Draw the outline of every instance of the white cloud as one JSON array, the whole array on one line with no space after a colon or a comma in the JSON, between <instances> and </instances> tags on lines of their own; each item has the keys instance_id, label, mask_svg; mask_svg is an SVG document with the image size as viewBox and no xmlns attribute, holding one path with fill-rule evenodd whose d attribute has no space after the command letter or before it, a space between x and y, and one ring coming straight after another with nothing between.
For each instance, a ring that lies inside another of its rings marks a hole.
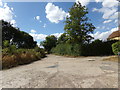
<instances>
[{"instance_id":1,"label":"white cloud","mask_svg":"<svg viewBox=\"0 0 120 90\"><path fill-rule=\"evenodd\" d=\"M119 20L115 20L114 23L117 23L118 21Z\"/></svg>"},{"instance_id":2,"label":"white cloud","mask_svg":"<svg viewBox=\"0 0 120 90\"><path fill-rule=\"evenodd\" d=\"M118 1L116 0L103 0L102 4L104 8L105 7L114 7L118 5Z\"/></svg>"},{"instance_id":3,"label":"white cloud","mask_svg":"<svg viewBox=\"0 0 120 90\"><path fill-rule=\"evenodd\" d=\"M97 8L93 8L93 10L92 10L93 12L97 11L98 12L102 13L103 15L102 17L103 19L111 19L109 20L111 22L115 20L118 19L118 1L117 0L100 0L100 2L102 2L102 8L97 9ZM96 3L98 1L99 2L99 0L96 0ZM110 20L111 20L111 21Z\"/></svg>"},{"instance_id":4,"label":"white cloud","mask_svg":"<svg viewBox=\"0 0 120 90\"><path fill-rule=\"evenodd\" d=\"M42 34L36 33L36 30L31 30L29 34L35 39L33 40L45 40L45 38L49 35L44 34ZM53 35L58 38L64 33L53 33L55 34L49 34L51 35Z\"/></svg>"},{"instance_id":5,"label":"white cloud","mask_svg":"<svg viewBox=\"0 0 120 90\"><path fill-rule=\"evenodd\" d=\"M109 31L103 32L99 32L99 31L93 34L89 34L94 37L94 41L95 39L106 40L107 40L108 36L113 32L118 30L118 27L114 28Z\"/></svg>"},{"instance_id":6,"label":"white cloud","mask_svg":"<svg viewBox=\"0 0 120 90\"><path fill-rule=\"evenodd\" d=\"M93 8L92 11L94 12L99 10L97 8Z\"/></svg>"},{"instance_id":7,"label":"white cloud","mask_svg":"<svg viewBox=\"0 0 120 90\"><path fill-rule=\"evenodd\" d=\"M3 6L2 0L0 0L0 6Z\"/></svg>"},{"instance_id":8,"label":"white cloud","mask_svg":"<svg viewBox=\"0 0 120 90\"><path fill-rule=\"evenodd\" d=\"M64 33L53 33L55 34L50 34L53 35L58 38Z\"/></svg>"},{"instance_id":9,"label":"white cloud","mask_svg":"<svg viewBox=\"0 0 120 90\"><path fill-rule=\"evenodd\" d=\"M95 0L95 2L98 2L96 3L101 2L104 0Z\"/></svg>"},{"instance_id":10,"label":"white cloud","mask_svg":"<svg viewBox=\"0 0 120 90\"><path fill-rule=\"evenodd\" d=\"M46 25L46 24L44 24L43 26L45 29Z\"/></svg>"},{"instance_id":11,"label":"white cloud","mask_svg":"<svg viewBox=\"0 0 120 90\"><path fill-rule=\"evenodd\" d=\"M102 23L109 23L113 20L107 20Z\"/></svg>"},{"instance_id":12,"label":"white cloud","mask_svg":"<svg viewBox=\"0 0 120 90\"><path fill-rule=\"evenodd\" d=\"M96 26L96 29L100 29L99 25L97 28Z\"/></svg>"},{"instance_id":13,"label":"white cloud","mask_svg":"<svg viewBox=\"0 0 120 90\"><path fill-rule=\"evenodd\" d=\"M34 39L35 40L46 40L44 39L48 36L45 34L39 34L33 33L29 33Z\"/></svg>"},{"instance_id":14,"label":"white cloud","mask_svg":"<svg viewBox=\"0 0 120 90\"><path fill-rule=\"evenodd\" d=\"M49 3L48 3L45 8L46 16L47 20L48 18L50 22L54 23L58 23L65 18L68 14L69 13L67 13L63 10L61 9L63 8L58 8L60 7L53 5L55 4Z\"/></svg>"},{"instance_id":15,"label":"white cloud","mask_svg":"<svg viewBox=\"0 0 120 90\"><path fill-rule=\"evenodd\" d=\"M95 11L103 13L103 19L109 19L113 14L117 12L117 8L103 8L105 7L98 9L97 8L93 8L92 12L93 11L94 12Z\"/></svg>"},{"instance_id":16,"label":"white cloud","mask_svg":"<svg viewBox=\"0 0 120 90\"><path fill-rule=\"evenodd\" d=\"M33 30L29 31L32 33L36 33L36 30L31 29Z\"/></svg>"},{"instance_id":17,"label":"white cloud","mask_svg":"<svg viewBox=\"0 0 120 90\"><path fill-rule=\"evenodd\" d=\"M35 16L37 17L33 17L35 18L33 19L40 20L40 16Z\"/></svg>"},{"instance_id":18,"label":"white cloud","mask_svg":"<svg viewBox=\"0 0 120 90\"><path fill-rule=\"evenodd\" d=\"M11 23L12 24L14 25L12 26L16 26L16 21L13 19L15 16L13 12L14 9L9 7L7 4L8 3L2 3L2 1L0 0L0 20L3 20Z\"/></svg>"},{"instance_id":19,"label":"white cloud","mask_svg":"<svg viewBox=\"0 0 120 90\"><path fill-rule=\"evenodd\" d=\"M17 26L17 25L15 20L11 20L10 22L14 28L15 27Z\"/></svg>"}]
</instances>

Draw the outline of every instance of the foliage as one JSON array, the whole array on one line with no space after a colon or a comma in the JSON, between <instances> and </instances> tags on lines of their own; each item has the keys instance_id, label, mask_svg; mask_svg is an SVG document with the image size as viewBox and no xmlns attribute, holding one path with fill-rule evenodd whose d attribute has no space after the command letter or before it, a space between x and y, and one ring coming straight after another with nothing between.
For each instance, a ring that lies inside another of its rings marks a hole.
<instances>
[{"instance_id":1,"label":"foliage","mask_svg":"<svg viewBox=\"0 0 120 90\"><path fill-rule=\"evenodd\" d=\"M112 44L112 49L115 55L119 55L118 54L120 51L120 41L117 42Z\"/></svg>"},{"instance_id":2,"label":"foliage","mask_svg":"<svg viewBox=\"0 0 120 90\"><path fill-rule=\"evenodd\" d=\"M63 33L58 39L57 44L66 43L68 40L68 35L67 37L66 33Z\"/></svg>"},{"instance_id":3,"label":"foliage","mask_svg":"<svg viewBox=\"0 0 120 90\"><path fill-rule=\"evenodd\" d=\"M9 41L8 40L4 40L3 43L3 47L7 48L8 46L9 48Z\"/></svg>"},{"instance_id":4,"label":"foliage","mask_svg":"<svg viewBox=\"0 0 120 90\"><path fill-rule=\"evenodd\" d=\"M81 45L76 43L77 44L73 44L65 43L59 44L54 48L51 50L52 52L53 53L61 55L77 56L98 56L109 55L113 55L113 53L111 45L117 41L106 41L96 40L91 43L90 44L86 43Z\"/></svg>"},{"instance_id":5,"label":"foliage","mask_svg":"<svg viewBox=\"0 0 120 90\"><path fill-rule=\"evenodd\" d=\"M87 16L88 12L85 6L83 6L78 2L79 3L75 3L72 7L69 12L70 16L68 18L68 15L65 22L66 24L64 28L64 29L69 38L69 41L72 43L78 43L83 44L84 42L88 42L93 38L90 36L90 32L91 33L93 32L95 28L92 23L88 22L89 20Z\"/></svg>"},{"instance_id":6,"label":"foliage","mask_svg":"<svg viewBox=\"0 0 120 90\"><path fill-rule=\"evenodd\" d=\"M55 47L57 42L57 38L53 35L49 36L47 36L45 41L41 42L40 45L42 45L49 54L50 52L50 50L54 47Z\"/></svg>"},{"instance_id":7,"label":"foliage","mask_svg":"<svg viewBox=\"0 0 120 90\"><path fill-rule=\"evenodd\" d=\"M116 42L116 40L114 41L106 41L96 40L91 43L89 44L84 44L82 47L82 55L85 56L98 56L109 55L113 55L113 53L111 45Z\"/></svg>"},{"instance_id":8,"label":"foliage","mask_svg":"<svg viewBox=\"0 0 120 90\"><path fill-rule=\"evenodd\" d=\"M43 48L39 48L37 45L34 50L39 53L36 54L40 53L41 55L39 56L44 57L45 57L45 50Z\"/></svg>"},{"instance_id":9,"label":"foliage","mask_svg":"<svg viewBox=\"0 0 120 90\"><path fill-rule=\"evenodd\" d=\"M7 22L2 20L2 42L3 44L6 43L6 45L9 41L10 45L14 45L18 47L16 48L34 48L36 46L36 42L34 41L32 36L31 36L27 33L23 31L20 31L19 28L17 28L13 27L10 23ZM5 48L4 45L1 46L4 48ZM8 42L6 42L7 39Z\"/></svg>"},{"instance_id":10,"label":"foliage","mask_svg":"<svg viewBox=\"0 0 120 90\"><path fill-rule=\"evenodd\" d=\"M65 55L75 56L79 56L80 54L80 48L79 44L74 44L62 43L64 44L59 44L54 48L52 48L51 52L56 54Z\"/></svg>"},{"instance_id":11,"label":"foliage","mask_svg":"<svg viewBox=\"0 0 120 90\"><path fill-rule=\"evenodd\" d=\"M66 24L64 28L65 32L65 33L62 34L58 39L57 43L58 45L54 48L52 48L51 52L57 54L63 55L78 56L82 55L82 45L87 42L88 44L89 42L92 38L89 34L93 32L95 28L92 24L93 23L89 23L88 21L88 17L85 15L89 13L88 12L85 6L83 6L78 2L79 3L75 3L72 7L69 12L70 16L68 18L68 15L65 22Z\"/></svg>"},{"instance_id":12,"label":"foliage","mask_svg":"<svg viewBox=\"0 0 120 90\"><path fill-rule=\"evenodd\" d=\"M37 60L39 60L44 57L45 57L45 53L44 50L38 47L34 48L36 49L17 49L15 50L12 48L14 51L14 52L9 49L11 48L4 48L2 51L2 69L14 67L20 65L27 64Z\"/></svg>"}]
</instances>

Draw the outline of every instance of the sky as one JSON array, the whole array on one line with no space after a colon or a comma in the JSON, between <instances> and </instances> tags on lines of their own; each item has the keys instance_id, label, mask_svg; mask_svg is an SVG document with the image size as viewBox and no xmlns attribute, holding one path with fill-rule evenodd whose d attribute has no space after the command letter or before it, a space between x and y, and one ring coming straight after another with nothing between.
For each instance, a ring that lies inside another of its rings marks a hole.
<instances>
[{"instance_id":1,"label":"sky","mask_svg":"<svg viewBox=\"0 0 120 90\"><path fill-rule=\"evenodd\" d=\"M118 12L119 14L118 5L118 1L116 0L111 0L111 3L110 0L77 0L74 2L3 2L0 0L0 20L2 20L2 19L11 23L15 27L21 28L19 29L28 33L32 36L33 36L34 40L37 41L38 46L40 42L41 41L45 40L45 37L49 35L54 35L57 37L59 37L63 32L64 34L64 27L65 23L64 23L66 16L69 16L69 12L68 14L69 8L71 8L75 2L80 1L82 5L87 7L89 12L88 15L87 15L90 20L90 22L97 28L93 31L95 32L90 35L94 37L94 41L96 39L106 40L109 35L113 32L117 30L118 30Z\"/></svg>"}]
</instances>

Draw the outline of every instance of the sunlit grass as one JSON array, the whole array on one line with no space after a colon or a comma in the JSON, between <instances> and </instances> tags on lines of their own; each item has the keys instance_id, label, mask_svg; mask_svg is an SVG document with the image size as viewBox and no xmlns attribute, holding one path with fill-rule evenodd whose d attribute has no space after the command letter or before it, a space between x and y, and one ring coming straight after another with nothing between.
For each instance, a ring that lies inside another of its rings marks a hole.
<instances>
[{"instance_id":1,"label":"sunlit grass","mask_svg":"<svg viewBox=\"0 0 120 90\"><path fill-rule=\"evenodd\" d=\"M103 59L103 61L111 61L118 62L118 61L120 58L116 55L112 56L108 56L108 57Z\"/></svg>"}]
</instances>

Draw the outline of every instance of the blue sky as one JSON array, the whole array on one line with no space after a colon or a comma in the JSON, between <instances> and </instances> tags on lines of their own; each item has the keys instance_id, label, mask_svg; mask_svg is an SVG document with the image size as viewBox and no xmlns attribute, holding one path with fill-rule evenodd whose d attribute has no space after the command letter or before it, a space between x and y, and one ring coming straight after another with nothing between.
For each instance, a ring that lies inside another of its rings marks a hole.
<instances>
[{"instance_id":1,"label":"blue sky","mask_svg":"<svg viewBox=\"0 0 120 90\"><path fill-rule=\"evenodd\" d=\"M35 39L38 43L39 45L39 42L44 40L47 35L54 35L58 37L64 32L65 18L68 14L69 8L71 8L74 3L75 2L55 2L51 3L45 2L8 2L4 3L0 1L0 19L3 19L10 22L15 26L21 28L19 29L28 33L34 37L34 41ZM114 31L118 30L118 15L117 17L118 12L117 1L113 0L115 2L107 2L104 0L101 1L99 0L93 1L95 2L90 2L90 0L87 3L82 0L81 0L82 5L85 5L88 9L89 13L88 16L90 20L96 28L93 34L91 34L95 39L99 39L106 40L107 37Z\"/></svg>"}]
</instances>

